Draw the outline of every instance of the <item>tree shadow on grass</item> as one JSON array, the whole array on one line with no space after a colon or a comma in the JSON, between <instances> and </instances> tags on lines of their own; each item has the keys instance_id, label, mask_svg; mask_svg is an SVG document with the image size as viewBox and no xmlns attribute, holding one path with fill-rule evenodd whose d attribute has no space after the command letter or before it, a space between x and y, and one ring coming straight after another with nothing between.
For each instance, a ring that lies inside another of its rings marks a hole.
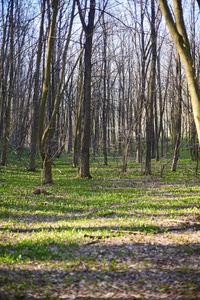
<instances>
[{"instance_id":1,"label":"tree shadow on grass","mask_svg":"<svg viewBox=\"0 0 200 300\"><path fill-rule=\"evenodd\" d=\"M14 233L26 233L49 232L62 232L66 231L73 232L88 232L92 235L96 232L108 231L112 236L122 234L131 234L135 235L144 233L145 234L151 233L153 234L157 234L169 232L184 232L193 230L194 231L200 231L200 224L193 222L193 224L188 223L186 219L186 223L183 222L177 226L159 226L150 224L139 226L112 226L114 225L108 226L70 226L59 226L53 227L55 226L43 227L34 228L28 227L30 228L12 227L0 227L0 232L5 232L3 231ZM65 218L65 220L76 220L76 219L70 218ZM77 217L77 221L79 218L81 217ZM107 219L106 217L103 218ZM176 222L176 220L173 221Z\"/></svg>"},{"instance_id":2,"label":"tree shadow on grass","mask_svg":"<svg viewBox=\"0 0 200 300\"><path fill-rule=\"evenodd\" d=\"M0 219L4 219L8 218L15 221L18 219L20 220L24 219L26 223L33 221L37 215L37 222L52 222L77 220L86 219L96 218L96 219L104 217L106 219L121 217L121 218L125 217L136 218L140 217L141 214L147 218L156 217L166 217L173 216L173 213L167 213L166 210L175 212L180 215L184 216L186 215L183 211L184 209L187 210L197 206L195 205L186 204L180 205L173 204L164 206L160 203L151 202L151 200L145 202L145 204L139 203L132 207L130 206L132 202L135 203L135 201L130 201L123 203L115 203L111 205L107 205L96 208L91 202L91 206L88 207L84 201L75 201L71 203L68 199L67 202L64 206L56 203L51 203L49 199L41 198L39 203L29 204L1 203L1 207L4 209L0 213ZM152 208L152 213L147 212L144 210L151 210ZM64 201L62 198L62 202Z\"/></svg>"}]
</instances>

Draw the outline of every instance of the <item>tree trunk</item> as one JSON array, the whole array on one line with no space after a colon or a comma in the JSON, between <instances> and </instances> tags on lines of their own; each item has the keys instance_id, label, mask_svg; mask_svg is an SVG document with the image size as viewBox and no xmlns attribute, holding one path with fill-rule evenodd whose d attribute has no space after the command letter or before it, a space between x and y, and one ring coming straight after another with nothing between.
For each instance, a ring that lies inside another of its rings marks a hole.
<instances>
[{"instance_id":1,"label":"tree trunk","mask_svg":"<svg viewBox=\"0 0 200 300\"><path fill-rule=\"evenodd\" d=\"M199 142L200 144L200 91L199 87L198 80L195 73L194 63L190 51L190 46L183 18L183 14L181 0L174 0L174 7L175 23L172 16L166 0L159 0L160 6L163 14L165 18L172 38L182 60L184 65L185 73L187 80L190 93L193 111L194 118L198 136Z\"/></svg>"},{"instance_id":2,"label":"tree trunk","mask_svg":"<svg viewBox=\"0 0 200 300\"><path fill-rule=\"evenodd\" d=\"M0 88L1 92L0 107L0 139L2 138L3 130L3 125L4 121L3 112L5 107L6 99L6 91L7 87L6 82L7 84L7 76L5 76L5 65L4 67L5 62L5 58L7 54L6 52L5 54L4 46L6 50L9 40L6 36L7 36L7 21L4 22L4 17L3 19L4 13L4 3L2 0L2 21L3 35L2 40L0 58L1 56L0 71Z\"/></svg>"},{"instance_id":3,"label":"tree trunk","mask_svg":"<svg viewBox=\"0 0 200 300\"><path fill-rule=\"evenodd\" d=\"M77 76L76 95L76 101L75 105L76 113L76 121L74 138L73 147L73 167L77 167L78 166L79 152L80 143L81 131L81 118L82 106L83 90L84 86L84 82L82 74L82 55L80 58L78 76Z\"/></svg>"},{"instance_id":4,"label":"tree trunk","mask_svg":"<svg viewBox=\"0 0 200 300\"><path fill-rule=\"evenodd\" d=\"M47 59L44 78L43 87L42 97L40 105L39 126L39 143L38 141L39 149L39 153L45 169L45 178L44 183L52 183L53 181L52 177L51 164L51 160L45 151L46 140L50 131L53 126L55 122L59 106L60 101L60 97L63 92L61 90L65 73L66 56L70 40L74 16L75 4L74 0L72 7L72 11L68 34L63 54L62 64L62 68L57 90L53 110L52 114L48 125L43 133L43 129L45 108L47 98L48 88L50 80L50 65L53 47L53 39L57 14L58 10L58 4L59 0L55 0L53 9L53 13L50 27L48 43L47 50ZM70 78L78 62L79 56L77 60L72 69L63 88L63 91L67 87Z\"/></svg>"},{"instance_id":5,"label":"tree trunk","mask_svg":"<svg viewBox=\"0 0 200 300\"><path fill-rule=\"evenodd\" d=\"M155 71L156 63L156 42L155 21L155 5L154 0L151 0L151 29L152 49L151 72L150 74L149 93L149 99L147 105L147 111L146 109L147 114L146 119L146 156L145 173L146 175L151 174L151 152L152 148L153 128L153 106L155 94L155 79L156 69Z\"/></svg>"},{"instance_id":6,"label":"tree trunk","mask_svg":"<svg viewBox=\"0 0 200 300\"><path fill-rule=\"evenodd\" d=\"M140 6L141 14L140 12L141 18L141 44L142 48L141 50L142 54L141 63L141 88L137 106L138 120L136 127L136 162L139 163L140 163L142 159L141 155L141 131L142 125L141 127L142 117L142 107L144 102L145 96L146 77L145 73L146 57L144 39L144 10L142 1L140 1Z\"/></svg>"},{"instance_id":7,"label":"tree trunk","mask_svg":"<svg viewBox=\"0 0 200 300\"><path fill-rule=\"evenodd\" d=\"M58 4L59 0L55 0L54 3L53 11L50 28L49 33L47 49L47 56L45 70L44 77L42 94L41 99L39 112L38 139L38 146L40 157L42 161L44 170L45 170L45 174L44 183L51 183L53 182L51 165L51 161L50 157L46 154L45 149L45 147L47 135L44 135L44 131L43 129L44 125L45 111L45 106L46 104L49 87L50 79L50 66L52 54L53 47L54 33L58 8Z\"/></svg>"},{"instance_id":8,"label":"tree trunk","mask_svg":"<svg viewBox=\"0 0 200 300\"><path fill-rule=\"evenodd\" d=\"M175 144L173 160L171 169L172 171L176 171L177 164L179 156L179 152L181 135L181 115L182 97L182 93L181 74L181 66L180 57L178 54L177 61L177 79L178 97L178 109L176 119L176 128L177 132L175 140Z\"/></svg>"},{"instance_id":9,"label":"tree trunk","mask_svg":"<svg viewBox=\"0 0 200 300\"><path fill-rule=\"evenodd\" d=\"M10 25L9 29L10 33L10 42L9 61L9 69L10 73L9 78L9 84L8 97L6 110L5 123L5 135L4 139L2 152L1 165L4 166L5 166L7 161L8 151L10 136L10 130L11 110L12 91L13 83L13 59L14 43L13 38L14 40L14 34L13 17L14 1L12 0L10 2L11 7L10 10L10 14L9 19Z\"/></svg>"},{"instance_id":10,"label":"tree trunk","mask_svg":"<svg viewBox=\"0 0 200 300\"><path fill-rule=\"evenodd\" d=\"M102 15L103 25L103 35L104 43L103 48L104 46L103 55L104 72L103 79L103 91L104 89L103 96L103 149L104 161L104 165L107 165L107 100L106 85L107 79L106 81L107 75L107 36L106 27L105 23L104 14Z\"/></svg>"},{"instance_id":11,"label":"tree trunk","mask_svg":"<svg viewBox=\"0 0 200 300\"><path fill-rule=\"evenodd\" d=\"M79 172L78 176L83 178L88 177L86 178L91 178L90 171L89 159L90 155L89 151L90 147L90 117L91 111L90 113L91 107L91 68L92 46L92 42L94 26L95 8L95 0L90 0L90 7L88 25L86 26L82 13L80 5L79 0L77 0L78 7L79 11L79 14L86 37L85 46L85 51L84 60L85 64L84 79L84 87L83 110L83 128L82 139L81 156L81 160Z\"/></svg>"},{"instance_id":12,"label":"tree trunk","mask_svg":"<svg viewBox=\"0 0 200 300\"><path fill-rule=\"evenodd\" d=\"M38 97L39 93L38 89L39 85L39 74L41 58L42 48L43 42L42 44L43 31L44 21L45 5L45 1L47 0L43 0L41 14L41 16L40 31L38 43L38 48L36 64L35 78L35 82L33 100L33 114L32 118L31 137L30 160L29 169L29 170L34 172L35 168L35 156L36 152L37 136L37 130L38 110L38 103L39 105Z\"/></svg>"}]
</instances>

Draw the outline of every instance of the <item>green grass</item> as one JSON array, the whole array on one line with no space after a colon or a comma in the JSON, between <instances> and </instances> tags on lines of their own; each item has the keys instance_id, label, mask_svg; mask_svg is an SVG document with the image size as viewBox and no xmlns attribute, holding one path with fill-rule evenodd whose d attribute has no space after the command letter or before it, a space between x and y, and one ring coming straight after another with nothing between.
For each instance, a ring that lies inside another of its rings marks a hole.
<instances>
[{"instance_id":1,"label":"green grass","mask_svg":"<svg viewBox=\"0 0 200 300\"><path fill-rule=\"evenodd\" d=\"M65 293L70 297L82 289L88 297L94 294L96 298L101 296L108 290L115 295L122 294L130 295L135 293L144 298L157 294L157 300L160 295L182 295L183 299L189 297L197 298L197 287L199 283L199 264L196 260L200 250L199 239L199 227L192 227L200 215L200 197L199 174L195 173L196 163L189 160L185 153L179 161L177 172L170 172L171 163L169 158L156 162L152 159L152 176L143 176L144 165L135 164L134 159L129 160L127 173L121 173L121 159L108 158L108 166L103 166L103 157L91 160L92 180L76 178L77 169L72 168L72 156L65 156L54 160L53 173L54 185L43 186L51 195L33 195L34 189L42 185L42 171L28 172L24 166L24 161L28 166L28 156L25 152L23 164L10 155L8 166L0 168L0 293L4 298L13 296L31 299L31 295L48 299L57 299ZM164 280L156 280L153 269ZM134 279L134 284L130 284L129 279L132 275ZM165 167L161 178L161 168L166 163ZM114 291L112 285L117 286ZM123 283L120 278L125 278ZM37 161L38 167L41 162ZM190 224L185 221L194 222Z\"/></svg>"}]
</instances>

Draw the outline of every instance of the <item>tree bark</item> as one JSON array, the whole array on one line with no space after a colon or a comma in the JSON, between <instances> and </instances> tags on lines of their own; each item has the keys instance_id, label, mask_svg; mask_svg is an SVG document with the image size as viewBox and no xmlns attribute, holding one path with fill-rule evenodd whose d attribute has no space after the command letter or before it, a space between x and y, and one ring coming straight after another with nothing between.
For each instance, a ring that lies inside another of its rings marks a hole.
<instances>
[{"instance_id":1,"label":"tree bark","mask_svg":"<svg viewBox=\"0 0 200 300\"><path fill-rule=\"evenodd\" d=\"M90 125L91 119L90 121L91 107L91 69L92 45L92 41L94 28L95 6L95 0L90 0L90 8L89 12L88 25L85 23L80 4L79 0L77 1L79 12L80 19L82 23L83 29L85 33L86 38L85 45L85 51L84 60L85 64L84 79L84 87L83 110L83 128L82 139L81 156L81 160L79 172L78 176L84 178L86 177L91 179L89 160L90 155L89 151L90 145Z\"/></svg>"},{"instance_id":2,"label":"tree bark","mask_svg":"<svg viewBox=\"0 0 200 300\"><path fill-rule=\"evenodd\" d=\"M103 26L103 43L104 41L103 50L103 73L104 71L103 78L103 119L103 151L104 161L104 165L107 165L107 91L106 86L107 80L107 37L106 26L104 17L104 13L103 12L102 19L103 23L102 28Z\"/></svg>"},{"instance_id":3,"label":"tree bark","mask_svg":"<svg viewBox=\"0 0 200 300\"><path fill-rule=\"evenodd\" d=\"M142 117L142 107L144 102L145 96L146 77L145 73L146 59L145 47L144 40L144 34L145 36L144 29L144 10L142 1L140 1L140 6L141 14L140 12L141 20L141 53L142 51L141 60L141 81L140 94L137 105L138 115L138 122L136 128L136 162L139 163L140 163L142 159L141 154L141 131L142 125L141 127Z\"/></svg>"},{"instance_id":4,"label":"tree bark","mask_svg":"<svg viewBox=\"0 0 200 300\"><path fill-rule=\"evenodd\" d=\"M77 75L76 93L75 100L76 120L75 131L73 145L73 167L77 167L78 166L79 154L80 139L81 133L81 125L80 127L81 121L81 113L82 103L83 93L84 83L82 71L82 53L81 55L79 64L78 77Z\"/></svg>"},{"instance_id":5,"label":"tree bark","mask_svg":"<svg viewBox=\"0 0 200 300\"><path fill-rule=\"evenodd\" d=\"M179 156L180 143L181 137L181 120L182 102L182 95L181 76L181 66L180 57L181 56L177 55L177 79L178 97L178 109L176 119L176 127L177 133L175 139L175 144L173 160L171 169L172 171L176 171L177 164Z\"/></svg>"},{"instance_id":6,"label":"tree bark","mask_svg":"<svg viewBox=\"0 0 200 300\"><path fill-rule=\"evenodd\" d=\"M9 21L4 21L4 17L3 19L4 13L4 1L2 1L2 9L1 7L2 13L2 23L3 35L2 40L0 58L1 56L0 71L0 88L1 92L0 105L0 139L2 138L3 130L4 119L3 114L4 116L3 112L5 107L6 99L6 94L7 87L6 82L7 84L7 79L4 63L5 65L5 60L6 54L7 56L6 50L8 46L9 38L7 38L7 27L8 29L7 22Z\"/></svg>"},{"instance_id":7,"label":"tree bark","mask_svg":"<svg viewBox=\"0 0 200 300\"><path fill-rule=\"evenodd\" d=\"M5 166L7 161L8 151L10 136L10 131L11 111L12 92L13 82L13 62L14 42L14 29L13 18L14 2L15 1L11 0L11 4L9 20L10 24L9 30L10 32L10 42L9 61L9 69L10 73L9 78L9 84L8 97L6 110L5 123L5 135L4 139L2 152L1 165L4 166Z\"/></svg>"},{"instance_id":8,"label":"tree bark","mask_svg":"<svg viewBox=\"0 0 200 300\"><path fill-rule=\"evenodd\" d=\"M41 58L42 48L43 42L42 44L43 30L44 20L45 8L45 4L46 0L43 0L41 12L40 35L39 33L38 47L36 65L35 78L35 82L33 100L33 114L32 118L31 137L31 138L30 159L29 170L34 172L35 168L35 156L36 152L37 136L37 129L38 109L38 103L39 105L38 97L39 93L38 89L39 85L39 74Z\"/></svg>"},{"instance_id":9,"label":"tree bark","mask_svg":"<svg viewBox=\"0 0 200 300\"><path fill-rule=\"evenodd\" d=\"M155 71L156 65L156 42L155 21L155 5L154 0L151 0L151 29L152 49L151 72L150 74L149 93L149 97L146 110L147 114L146 119L146 155L145 174L150 176L151 172L151 154L152 148L153 128L153 106L155 94L155 81L156 69Z\"/></svg>"},{"instance_id":10,"label":"tree bark","mask_svg":"<svg viewBox=\"0 0 200 300\"><path fill-rule=\"evenodd\" d=\"M51 166L51 159L45 151L45 146L48 135L55 122L56 116L58 109L60 101L60 97L67 85L76 65L79 61L77 60L70 73L64 86L62 92L61 90L64 76L65 72L66 56L70 40L72 27L74 16L75 4L74 0L72 7L72 11L68 35L65 46L63 54L62 64L62 68L58 86L52 114L49 123L43 133L43 129L44 119L45 107L47 98L48 88L50 80L50 65L53 47L53 37L55 28L56 18L58 10L58 4L59 0L55 0L54 5L52 18L50 27L48 43L47 50L47 60L45 69L45 73L43 87L42 97L40 106L39 125L39 153L45 169L45 176L44 183L51 183L53 182Z\"/></svg>"},{"instance_id":11,"label":"tree bark","mask_svg":"<svg viewBox=\"0 0 200 300\"><path fill-rule=\"evenodd\" d=\"M59 0L54 0L54 4L52 16L49 33L47 49L47 56L45 70L44 77L42 94L41 99L39 112L38 137L38 146L40 157L42 161L44 170L45 170L45 175L44 182L45 184L54 182L53 181L52 174L51 161L50 157L46 154L45 149L46 140L47 136L47 131L45 135L43 129L44 125L45 111L45 106L46 104L49 87L50 79L50 64L52 55L53 45L53 40L56 21L57 14L58 10L58 4Z\"/></svg>"}]
</instances>

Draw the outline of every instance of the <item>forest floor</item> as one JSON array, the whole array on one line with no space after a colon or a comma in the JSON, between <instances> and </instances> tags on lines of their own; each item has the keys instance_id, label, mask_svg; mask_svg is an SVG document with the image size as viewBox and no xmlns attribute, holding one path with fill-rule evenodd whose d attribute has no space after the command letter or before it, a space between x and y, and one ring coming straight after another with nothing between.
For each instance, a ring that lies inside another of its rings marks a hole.
<instances>
[{"instance_id":1,"label":"forest floor","mask_svg":"<svg viewBox=\"0 0 200 300\"><path fill-rule=\"evenodd\" d=\"M175 173L167 169L160 175L156 166L152 176L144 176L132 164L125 175L121 173L113 162L108 166L99 167L99 163L93 165L92 172L94 176L92 180L84 180L75 178L76 170L72 169L69 162L61 164L54 168L54 184L50 186L42 186L49 194L34 195L33 190L40 185L41 172L28 172L19 165L12 164L0 170L0 299L136 299L200 299L200 180L194 171L195 167L190 164L190 168L183 166Z\"/></svg>"}]
</instances>

